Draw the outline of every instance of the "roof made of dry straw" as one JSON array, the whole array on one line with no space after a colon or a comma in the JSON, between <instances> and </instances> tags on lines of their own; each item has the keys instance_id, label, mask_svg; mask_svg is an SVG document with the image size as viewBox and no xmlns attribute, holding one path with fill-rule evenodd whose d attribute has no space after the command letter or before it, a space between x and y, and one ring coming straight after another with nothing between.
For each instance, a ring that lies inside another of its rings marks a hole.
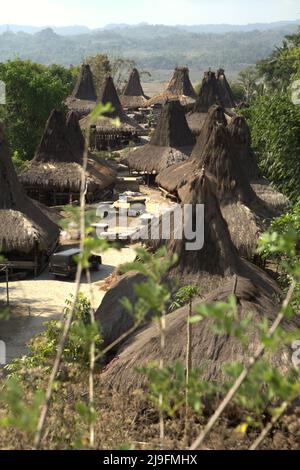
<instances>
[{"instance_id":1,"label":"roof made of dry straw","mask_svg":"<svg viewBox=\"0 0 300 470\"><path fill-rule=\"evenodd\" d=\"M154 173L158 173L163 169L168 167L173 164L186 160L190 154L195 142L186 121L184 110L178 101L170 101L165 104L162 110L159 121L150 141L150 143L131 152L126 159L129 167L141 172Z\"/></svg>"},{"instance_id":2,"label":"roof made of dry straw","mask_svg":"<svg viewBox=\"0 0 300 470\"><path fill-rule=\"evenodd\" d=\"M209 108L213 105L218 104L216 105L224 106L220 92L215 72L207 71L206 73L205 71L199 96L195 105L194 110L196 112L208 112Z\"/></svg>"},{"instance_id":3,"label":"roof made of dry straw","mask_svg":"<svg viewBox=\"0 0 300 470\"><path fill-rule=\"evenodd\" d=\"M71 96L67 98L66 103L69 109L77 112L80 116L89 114L95 106L97 98L94 85L92 73L89 64L82 64L79 76L73 92Z\"/></svg>"},{"instance_id":4,"label":"roof made of dry straw","mask_svg":"<svg viewBox=\"0 0 300 470\"><path fill-rule=\"evenodd\" d=\"M92 101L96 101L97 97L94 85L92 72L88 64L82 64L80 74L72 95L76 99Z\"/></svg>"},{"instance_id":5,"label":"roof made of dry straw","mask_svg":"<svg viewBox=\"0 0 300 470\"><path fill-rule=\"evenodd\" d=\"M128 82L125 87L122 95L120 99L121 103L124 108L135 109L140 107L144 107L149 98L145 95L141 84L139 72L136 68L133 68L129 78Z\"/></svg>"},{"instance_id":6,"label":"roof made of dry straw","mask_svg":"<svg viewBox=\"0 0 300 470\"><path fill-rule=\"evenodd\" d=\"M178 262L170 271L165 281L172 284L177 280L179 286L193 285L200 287L202 293L206 295L224 283L225 279L230 279L235 274L249 280L258 287L261 294L271 299L280 293L278 286L266 273L250 263L240 258L236 249L231 240L227 224L221 213L218 201L214 192L216 183L212 177L202 172L195 180L190 192L191 198L188 202L193 205L192 219L186 219L182 229L183 236L178 240L178 225L174 226L174 219L171 219L171 235L169 240L151 240L147 242L154 250L165 243L168 253L177 254ZM136 301L136 296L134 290L134 285L141 282L144 278L139 274L131 273L121 277L106 294L96 316L101 326L105 343L108 344L127 331L133 326L134 319L128 313L120 301L125 297L129 297L132 303ZM204 246L200 249L189 251L186 245L187 241L184 228L191 222L199 230L203 226L204 233ZM196 204L205 204L204 221L197 221L204 226L196 225L196 216L195 212ZM161 216L156 222L161 229L164 222ZM147 322L150 318L151 313L147 313Z\"/></svg>"},{"instance_id":7,"label":"roof made of dry straw","mask_svg":"<svg viewBox=\"0 0 300 470\"><path fill-rule=\"evenodd\" d=\"M152 98L148 101L147 106L151 106L155 104L163 104L167 100L178 100L184 105L194 103L197 97L197 96L189 77L189 69L186 67L176 67L173 76L170 81L164 93Z\"/></svg>"},{"instance_id":8,"label":"roof made of dry straw","mask_svg":"<svg viewBox=\"0 0 300 470\"><path fill-rule=\"evenodd\" d=\"M194 135L198 136L206 119L206 114L212 105L217 105L222 106L226 111L225 117L228 122L230 122L232 112L229 110L235 106L235 100L231 89L227 80L223 69L219 69L216 76L215 72L209 71L205 72L199 96L196 102L193 106L189 106L187 111L187 122Z\"/></svg>"},{"instance_id":9,"label":"roof made of dry straw","mask_svg":"<svg viewBox=\"0 0 300 470\"><path fill-rule=\"evenodd\" d=\"M225 108L234 108L236 105L236 101L234 95L230 86L227 80L224 69L220 68L217 72L217 79L219 91L219 96L221 97L222 103Z\"/></svg>"},{"instance_id":10,"label":"roof made of dry straw","mask_svg":"<svg viewBox=\"0 0 300 470\"><path fill-rule=\"evenodd\" d=\"M43 136L34 158L26 168L21 173L20 178L23 184L28 187L39 187L42 189L52 188L60 191L69 192L79 192L80 190L84 147L84 139L79 125L77 115L73 112L69 113L66 121L63 114L59 111L53 110L47 122ZM88 160L87 177L87 188L89 193L98 190L111 186L116 181L116 174L104 160L96 159L90 155Z\"/></svg>"},{"instance_id":11,"label":"roof made of dry straw","mask_svg":"<svg viewBox=\"0 0 300 470\"><path fill-rule=\"evenodd\" d=\"M224 373L224 366L233 362L241 362L246 365L259 344L259 332L256 325L266 319L270 326L275 319L278 311L278 306L275 300L260 289L258 285L243 277L233 277L203 299L198 299L194 302L193 311L195 311L195 306L201 304L213 304L217 302L226 302L229 296L233 294L237 298L238 315L241 320L251 314L253 318L249 332L249 344L246 349L236 337L216 333L213 318L207 317L192 326L192 342L191 347L192 355L191 359L193 368L200 369L203 373L203 378L209 381L223 382L225 378ZM127 340L114 359L106 368L102 376L103 382L123 392L145 387L147 383L146 377L138 372L139 368L144 366L163 357L166 366L174 365L178 361L186 361L186 327L189 306L186 306L166 316L166 338L164 351L161 353L159 329L155 323L145 327ZM283 346L276 354L272 354L269 358L270 362L280 368L283 373L289 371L291 358L291 348ZM288 330L299 326L299 320L295 321L286 320L284 327Z\"/></svg>"},{"instance_id":12,"label":"roof made of dry straw","mask_svg":"<svg viewBox=\"0 0 300 470\"><path fill-rule=\"evenodd\" d=\"M220 124L226 125L226 121L223 109L219 106L213 105L205 115L205 120L202 126L202 129L198 138L191 157L183 164L175 165L161 172L156 179L158 184L169 192L172 193L176 193L179 185L182 179L186 178L187 175L191 173L197 168L202 168L202 160L199 159L210 138L213 128Z\"/></svg>"},{"instance_id":13,"label":"roof made of dry straw","mask_svg":"<svg viewBox=\"0 0 300 470\"><path fill-rule=\"evenodd\" d=\"M96 127L97 131L109 132L117 130L127 132L133 132L142 130L138 124L132 119L127 116L122 106L112 77L108 76L104 83L97 103L101 103L105 106L108 102L112 105L113 111L105 114L104 116L100 116L95 123L91 123L91 117L87 116L80 121L81 128L87 128L91 126ZM112 120L117 119L121 122L119 128Z\"/></svg>"},{"instance_id":14,"label":"roof made of dry straw","mask_svg":"<svg viewBox=\"0 0 300 470\"><path fill-rule=\"evenodd\" d=\"M157 178L158 184L169 192L176 195L183 203L190 197L189 192L196 173L203 167L216 178L217 186L217 193L221 206L223 215L228 223L231 236L240 253L244 256L251 258L255 250L258 237L267 227L271 220L278 212L273 206L268 204L256 194L250 183L248 176L241 165L234 139L226 126L224 115L220 107L215 107L210 110L208 118L190 158L182 164L175 165L168 170L163 171Z\"/></svg>"},{"instance_id":15,"label":"roof made of dry straw","mask_svg":"<svg viewBox=\"0 0 300 470\"><path fill-rule=\"evenodd\" d=\"M251 135L250 130L245 118L242 116L238 115L233 118L228 127L237 156L239 158L240 164L251 181L256 180L260 178L260 173L258 165L257 158L252 148L251 143Z\"/></svg>"},{"instance_id":16,"label":"roof made of dry straw","mask_svg":"<svg viewBox=\"0 0 300 470\"><path fill-rule=\"evenodd\" d=\"M0 252L18 251L26 253L30 252L36 247L41 250L46 251L52 247L59 238L59 229L57 225L51 221L43 211L43 210L27 197L18 179L13 166L9 149L7 144L0 132L0 218L1 222L0 227Z\"/></svg>"}]
</instances>

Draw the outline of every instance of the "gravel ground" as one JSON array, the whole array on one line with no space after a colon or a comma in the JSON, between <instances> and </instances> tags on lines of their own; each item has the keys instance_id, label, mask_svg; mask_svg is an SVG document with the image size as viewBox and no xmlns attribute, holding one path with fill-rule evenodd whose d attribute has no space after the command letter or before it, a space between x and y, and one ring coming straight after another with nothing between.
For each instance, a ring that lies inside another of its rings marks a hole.
<instances>
[{"instance_id":1,"label":"gravel ground","mask_svg":"<svg viewBox=\"0 0 300 470\"><path fill-rule=\"evenodd\" d=\"M61 318L62 313L66 299L74 292L75 287L74 282L63 279L57 281L47 270L36 279L28 279L20 281L15 281L10 283L10 299L13 312L11 318L7 321L1 321L0 328L0 340L4 341L6 346L6 362L10 362L14 358L22 356L27 353L27 349L26 345L33 336L43 330L43 324L47 321ZM100 271L92 273L92 299L93 307L97 308L100 304L105 293L97 284L114 272L115 268L121 264L135 260L135 252L133 247L125 247L120 251L110 249L102 255L103 266ZM90 289L85 276L82 277L81 292L89 296ZM4 299L6 294L6 284L0 282L0 300Z\"/></svg>"}]
</instances>

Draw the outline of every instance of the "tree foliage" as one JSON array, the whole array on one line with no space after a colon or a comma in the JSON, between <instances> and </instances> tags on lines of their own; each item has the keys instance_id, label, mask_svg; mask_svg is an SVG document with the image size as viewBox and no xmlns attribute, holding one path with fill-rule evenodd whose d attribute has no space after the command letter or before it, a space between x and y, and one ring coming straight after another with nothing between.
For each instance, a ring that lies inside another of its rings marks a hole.
<instances>
[{"instance_id":1,"label":"tree foliage","mask_svg":"<svg viewBox=\"0 0 300 470\"><path fill-rule=\"evenodd\" d=\"M68 95L72 89L74 82L74 78L70 70L58 65L52 65L48 67L28 61L17 59L4 63L0 63L0 79L6 84L6 105L0 106L0 116L6 123L6 134L13 150L21 161L32 159L47 119L52 109L56 107L61 108L62 102Z\"/></svg>"},{"instance_id":2,"label":"tree foliage","mask_svg":"<svg viewBox=\"0 0 300 470\"><path fill-rule=\"evenodd\" d=\"M294 201L299 194L300 180L300 166L299 162L300 148L300 107L293 104L289 92L276 92L257 98L245 112L251 127L253 143L255 149L258 154L262 173L282 191Z\"/></svg>"}]
</instances>

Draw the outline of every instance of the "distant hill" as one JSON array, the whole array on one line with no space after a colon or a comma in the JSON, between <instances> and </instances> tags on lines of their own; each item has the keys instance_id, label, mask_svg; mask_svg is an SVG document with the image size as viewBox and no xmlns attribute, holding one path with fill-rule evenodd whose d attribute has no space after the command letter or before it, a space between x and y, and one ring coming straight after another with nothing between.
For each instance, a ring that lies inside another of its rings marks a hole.
<instances>
[{"instance_id":1,"label":"distant hill","mask_svg":"<svg viewBox=\"0 0 300 470\"><path fill-rule=\"evenodd\" d=\"M177 27L186 31L196 33L211 33L222 34L230 32L247 32L255 30L264 31L298 25L300 25L300 19L298 20L286 21L282 21L270 23L253 23L245 25L233 25L229 24L205 25L184 26L178 25Z\"/></svg>"},{"instance_id":2,"label":"distant hill","mask_svg":"<svg viewBox=\"0 0 300 470\"><path fill-rule=\"evenodd\" d=\"M60 35L76 35L89 33L93 31L110 30L118 30L123 29L136 30L143 29L145 30L155 28L170 34L171 31L175 32L179 30L194 33L209 33L222 34L230 32L247 32L257 30L264 31L274 29L283 28L296 25L300 25L300 18L299 20L283 21L268 23L252 23L244 25L221 24L199 25L177 25L173 26L157 25L151 25L145 22L135 25L130 25L125 23L117 24L109 24L103 27L100 27L93 30L85 26L79 25L61 27L57 27L49 25L39 27L27 25L17 25L13 24L7 25L0 25L0 34L7 31L16 32L14 33L23 32L33 34L45 29L50 28L56 33Z\"/></svg>"},{"instance_id":3,"label":"distant hill","mask_svg":"<svg viewBox=\"0 0 300 470\"><path fill-rule=\"evenodd\" d=\"M58 63L66 66L78 64L87 56L99 53L105 53L114 57L125 57L134 60L140 68L149 70L153 75L152 80L166 80L169 76L170 71L177 65L187 65L191 69L192 77L199 82L201 72L209 67L216 68L222 66L227 70L228 74L234 75L243 68L269 55L276 45L280 45L285 35L296 31L299 22L284 22L258 25L238 26L221 25L201 26L173 26L141 24L133 26L125 25L110 25L104 28L91 31L83 26L72 26L64 28L48 28L36 31L27 27L27 31L13 32L19 26L11 26L8 32L6 26L0 26L0 61L5 61L16 57L25 58L45 64ZM227 31L226 28L235 28L235 31Z\"/></svg>"},{"instance_id":4,"label":"distant hill","mask_svg":"<svg viewBox=\"0 0 300 470\"><path fill-rule=\"evenodd\" d=\"M20 32L24 32L30 34L34 34L42 30L47 28L48 26L38 27L33 26L15 25L0 25L0 33L10 31L16 33ZM50 26L50 28L56 33L62 35L73 35L89 33L91 31L88 27L84 26L79 26L75 25L77 26L55 27Z\"/></svg>"}]
</instances>

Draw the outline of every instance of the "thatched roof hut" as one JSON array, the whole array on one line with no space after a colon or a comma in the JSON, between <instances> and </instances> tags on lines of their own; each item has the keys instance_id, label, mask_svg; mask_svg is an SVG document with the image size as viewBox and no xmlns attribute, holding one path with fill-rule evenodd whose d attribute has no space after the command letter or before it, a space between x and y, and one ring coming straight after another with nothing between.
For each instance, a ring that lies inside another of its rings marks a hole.
<instances>
[{"instance_id":1,"label":"thatched roof hut","mask_svg":"<svg viewBox=\"0 0 300 470\"><path fill-rule=\"evenodd\" d=\"M223 108L217 105L210 106L209 112L205 116L205 120L193 151L190 157L183 163L179 163L160 172L156 179L157 184L171 194L178 195L177 190L181 180L203 166L203 163L201 159L202 152L206 146L211 136L212 131L216 126L221 125L227 126Z\"/></svg>"},{"instance_id":2,"label":"thatched roof hut","mask_svg":"<svg viewBox=\"0 0 300 470\"><path fill-rule=\"evenodd\" d=\"M251 143L251 133L248 125L245 118L243 116L237 115L232 120L228 127L229 132L232 138L233 145L234 145L236 154L239 160L240 164L250 180L251 181L256 180L260 178L260 173L258 165L257 158L252 148Z\"/></svg>"},{"instance_id":3,"label":"thatched roof hut","mask_svg":"<svg viewBox=\"0 0 300 470\"><path fill-rule=\"evenodd\" d=\"M113 148L128 144L131 141L138 141L138 135L143 132L142 128L132 119L127 116L122 106L113 81L112 77L108 76L104 83L97 103L101 103L104 105L108 103L112 105L113 111L99 117L95 123L91 121L91 117L87 116L80 121L80 125L83 130L89 127L92 129L92 134L91 139L93 147L98 150L105 150L109 148ZM117 126L112 120L119 119L119 125Z\"/></svg>"},{"instance_id":4,"label":"thatched roof hut","mask_svg":"<svg viewBox=\"0 0 300 470\"><path fill-rule=\"evenodd\" d=\"M51 221L41 207L27 197L18 179L12 162L9 148L4 136L3 126L0 122L0 222L0 252L6 256L12 262L21 255L27 255L29 260L43 253L47 254L51 254L58 243L59 235L59 229L57 225Z\"/></svg>"},{"instance_id":5,"label":"thatched roof hut","mask_svg":"<svg viewBox=\"0 0 300 470\"><path fill-rule=\"evenodd\" d=\"M193 146L195 142L186 121L184 110L179 101L169 101L164 106L160 116L158 124L150 141L150 143L133 151L127 156L126 161L130 169L147 174L157 174L164 169L176 163L186 160L191 153Z\"/></svg>"},{"instance_id":6,"label":"thatched roof hut","mask_svg":"<svg viewBox=\"0 0 300 470\"><path fill-rule=\"evenodd\" d=\"M224 109L226 107L225 102L223 99L223 89L218 80L215 73L215 72L209 71L205 72L199 96L194 106L189 107L187 114L187 121L190 128L193 134L197 136L199 135L206 119L208 111L211 107L215 105L220 106ZM230 116L225 113L226 120L230 120Z\"/></svg>"},{"instance_id":7,"label":"thatched roof hut","mask_svg":"<svg viewBox=\"0 0 300 470\"><path fill-rule=\"evenodd\" d=\"M224 69L220 68L217 72L217 80L219 91L219 95L222 101L223 106L226 108L233 108L237 105L234 95L230 86L227 80Z\"/></svg>"},{"instance_id":8,"label":"thatched roof hut","mask_svg":"<svg viewBox=\"0 0 300 470\"><path fill-rule=\"evenodd\" d=\"M148 101L147 106L159 105L163 105L167 100L179 100L182 105L187 105L195 102L197 97L196 93L190 80L189 73L189 69L186 67L176 67L173 76L170 81L164 93L152 98Z\"/></svg>"},{"instance_id":9,"label":"thatched roof hut","mask_svg":"<svg viewBox=\"0 0 300 470\"><path fill-rule=\"evenodd\" d=\"M20 179L27 191L29 195L40 201L50 205L54 204L71 202L79 197L80 192L84 143L84 139L81 132L76 114L71 111L66 121L62 112L53 109L46 124L45 130L34 158L26 168L21 172ZM96 160L90 156L88 161L87 182L87 200L92 201L101 198L101 193L107 188L112 187L116 179L116 174L104 161Z\"/></svg>"},{"instance_id":10,"label":"thatched roof hut","mask_svg":"<svg viewBox=\"0 0 300 470\"><path fill-rule=\"evenodd\" d=\"M97 96L95 90L92 73L89 64L82 64L79 76L73 92L71 96L67 98L65 103L70 111L75 111L78 115L79 119L88 115L92 111L96 104Z\"/></svg>"},{"instance_id":11,"label":"thatched roof hut","mask_svg":"<svg viewBox=\"0 0 300 470\"><path fill-rule=\"evenodd\" d=\"M137 69L134 67L131 73L127 84L124 89L123 93L120 99L123 108L132 110L144 107L149 99L144 93L141 83L139 73Z\"/></svg>"},{"instance_id":12,"label":"thatched roof hut","mask_svg":"<svg viewBox=\"0 0 300 470\"><path fill-rule=\"evenodd\" d=\"M171 230L169 239L148 240L147 245L155 251L160 245L166 245L167 251L171 254L177 254L178 262L170 271L165 281L173 285L175 280L181 286L193 285L198 286L205 295L223 284L224 280L229 279L235 274L251 280L254 285L259 287L260 291L271 298L280 292L275 282L260 269L241 259L231 239L227 224L222 215L218 200L215 194L215 182L214 178L202 172L195 174L194 181L190 182L191 187L189 192L190 198L187 202L192 205L193 211L189 218L184 220L184 227L180 238L177 233L179 226L174 224L174 219L171 220ZM134 320L126 311L120 301L125 297L129 297L132 303L136 301L133 285L144 280L141 276L133 273L121 277L105 296L97 312L96 317L100 325L105 344L109 344L133 326ZM191 227L204 230L204 244L201 249L191 250L187 249L186 227ZM196 219L196 204L201 204L205 205L204 222ZM155 222L161 227L163 223L162 217ZM149 313L147 320L151 317Z\"/></svg>"},{"instance_id":13,"label":"thatched roof hut","mask_svg":"<svg viewBox=\"0 0 300 470\"><path fill-rule=\"evenodd\" d=\"M174 166L167 171L162 172L157 178L158 184L166 190L176 195L184 203L188 200L191 183L194 179L196 173L203 167L215 177L217 182L217 193L222 209L222 213L228 224L231 236L240 253L245 256L251 258L255 250L258 237L262 231L266 229L268 224L275 214L274 208L267 205L257 195L251 186L250 182L241 165L232 142L232 138L226 126L219 122L222 114L220 108L214 108L206 123L189 160L183 164ZM218 111L221 115L217 119Z\"/></svg>"},{"instance_id":14,"label":"thatched roof hut","mask_svg":"<svg viewBox=\"0 0 300 470\"><path fill-rule=\"evenodd\" d=\"M253 354L260 343L259 338L260 334L256 325L266 320L270 326L276 318L278 307L276 300L262 290L258 285L243 277L238 276L226 281L217 289L204 298L195 300L193 309L200 304L213 304L217 302L227 302L229 296L233 294L237 298L238 315L241 320L246 318L250 313L253 317L249 332L249 347L244 347L237 338L224 334L218 334L214 329L214 319L207 317L192 326L192 354L191 361L193 369L201 369L204 380L221 383L225 380L224 365L236 362L248 364L249 359ZM138 373L138 369L160 359L161 355L160 338L158 327L154 322L127 340L111 363L107 365L102 376L102 381L113 388L123 392L131 392L139 388L145 388L147 384L146 376ZM187 329L188 305L166 316L166 338L163 358L166 366L175 365L176 361L186 362L187 339L186 334ZM282 346L279 351L267 357L271 363L285 373L290 369L292 351L290 347ZM299 327L299 320L285 320L283 327L289 331Z\"/></svg>"}]
</instances>

